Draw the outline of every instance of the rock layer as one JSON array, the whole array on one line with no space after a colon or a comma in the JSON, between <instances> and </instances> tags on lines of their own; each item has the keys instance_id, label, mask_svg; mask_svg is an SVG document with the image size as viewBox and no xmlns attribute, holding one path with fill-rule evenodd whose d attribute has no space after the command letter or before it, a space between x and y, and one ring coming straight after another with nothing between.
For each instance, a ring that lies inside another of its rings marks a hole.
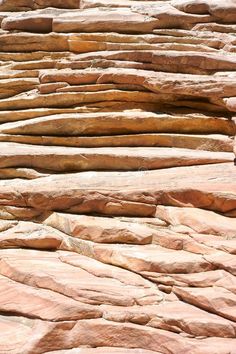
<instances>
[{"instance_id":1,"label":"rock layer","mask_svg":"<svg viewBox=\"0 0 236 354\"><path fill-rule=\"evenodd\" d=\"M75 354L80 353L129 354L234 354L236 346L236 184L235 180L236 44L236 4L234 0L173 0L151 1L123 0L0 0L0 290L0 354Z\"/></svg>"}]
</instances>

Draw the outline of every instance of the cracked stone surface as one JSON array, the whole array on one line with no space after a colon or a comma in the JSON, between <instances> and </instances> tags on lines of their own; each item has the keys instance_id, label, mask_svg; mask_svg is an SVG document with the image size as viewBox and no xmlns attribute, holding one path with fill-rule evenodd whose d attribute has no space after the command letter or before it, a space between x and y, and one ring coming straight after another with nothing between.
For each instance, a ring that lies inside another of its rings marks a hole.
<instances>
[{"instance_id":1,"label":"cracked stone surface","mask_svg":"<svg viewBox=\"0 0 236 354\"><path fill-rule=\"evenodd\" d=\"M236 178L236 0L146 0L0 0L0 330L0 354L236 354Z\"/></svg>"}]
</instances>

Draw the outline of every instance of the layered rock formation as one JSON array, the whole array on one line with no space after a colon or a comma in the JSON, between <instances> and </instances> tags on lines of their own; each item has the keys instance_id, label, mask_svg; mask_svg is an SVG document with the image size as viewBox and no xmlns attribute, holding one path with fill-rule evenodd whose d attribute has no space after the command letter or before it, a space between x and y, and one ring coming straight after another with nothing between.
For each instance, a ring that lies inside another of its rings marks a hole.
<instances>
[{"instance_id":1,"label":"layered rock formation","mask_svg":"<svg viewBox=\"0 0 236 354\"><path fill-rule=\"evenodd\" d=\"M94 354L98 353L115 354L236 354L236 168L234 164L234 148L236 100L236 0L166 0L158 1L106 0L0 0L0 224L0 354Z\"/></svg>"}]
</instances>

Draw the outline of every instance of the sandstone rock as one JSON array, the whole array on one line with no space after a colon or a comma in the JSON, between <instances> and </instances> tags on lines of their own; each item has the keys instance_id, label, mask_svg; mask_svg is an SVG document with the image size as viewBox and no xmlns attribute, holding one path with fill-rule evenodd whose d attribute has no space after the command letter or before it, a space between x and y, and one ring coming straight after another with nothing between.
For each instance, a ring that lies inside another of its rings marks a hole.
<instances>
[{"instance_id":1,"label":"sandstone rock","mask_svg":"<svg viewBox=\"0 0 236 354\"><path fill-rule=\"evenodd\" d=\"M235 250L236 244L236 240L234 239L225 239L225 237L219 237L219 240L217 236L217 238L213 235L207 235L207 238L205 234L192 234L191 236L198 242L207 246L232 254L236 254L236 248Z\"/></svg>"},{"instance_id":2,"label":"sandstone rock","mask_svg":"<svg viewBox=\"0 0 236 354\"><path fill-rule=\"evenodd\" d=\"M57 136L17 135L12 133L10 134L0 134L0 141L7 142L13 142L37 145L84 147L136 147L143 146L147 147L160 146L184 148L201 150L212 151L232 152L233 146L233 141L231 138L221 135L200 135L161 133L151 133L131 134L103 136L76 136L78 137L71 136L67 137ZM23 169L17 169L17 172L12 172L13 175L18 175L19 177L28 176L25 178L38 177L43 175L28 169L24 169L25 173L23 173ZM1 171L4 176L10 175L11 173L9 169L5 169L5 172Z\"/></svg>"},{"instance_id":3,"label":"sandstone rock","mask_svg":"<svg viewBox=\"0 0 236 354\"><path fill-rule=\"evenodd\" d=\"M148 3L132 7L132 10L152 16L159 20L157 28L188 28L186 29L192 28L193 24L197 22L209 22L212 20L212 16L207 15L203 14L199 15L200 14L194 14L182 11L175 7L175 3L170 2L165 2L157 3L154 5L148 6ZM171 26L169 22L171 20L174 22Z\"/></svg>"},{"instance_id":4,"label":"sandstone rock","mask_svg":"<svg viewBox=\"0 0 236 354\"><path fill-rule=\"evenodd\" d=\"M26 91L31 90L37 87L38 83L38 79L29 78L27 79L15 79L1 80L0 97L1 98L5 98L13 96Z\"/></svg>"},{"instance_id":5,"label":"sandstone rock","mask_svg":"<svg viewBox=\"0 0 236 354\"><path fill-rule=\"evenodd\" d=\"M185 332L195 336L204 336L207 332L207 337L218 336L220 332L222 336L235 338L235 324L218 316L210 314L196 307L180 301L172 301L164 304L146 306L142 307L138 306L129 307L121 310L119 307L104 305L102 305L103 312L103 317L108 320L119 322L129 322L139 324L147 323L147 325L156 328L167 330L178 333Z\"/></svg>"},{"instance_id":6,"label":"sandstone rock","mask_svg":"<svg viewBox=\"0 0 236 354\"><path fill-rule=\"evenodd\" d=\"M38 210L28 207L22 207L6 206L2 206L1 205L0 210L1 219L6 220L20 220L18 219L25 220L31 220L35 218L36 218L42 214L42 211Z\"/></svg>"},{"instance_id":7,"label":"sandstone rock","mask_svg":"<svg viewBox=\"0 0 236 354\"><path fill-rule=\"evenodd\" d=\"M232 97L228 98L225 98L224 101L229 111L236 112L236 97Z\"/></svg>"},{"instance_id":8,"label":"sandstone rock","mask_svg":"<svg viewBox=\"0 0 236 354\"><path fill-rule=\"evenodd\" d=\"M127 243L144 244L151 243L154 232L152 229L140 224L124 222L110 218L105 218L89 216L84 216L54 213L44 221L45 224L53 227L71 236L100 243Z\"/></svg>"},{"instance_id":9,"label":"sandstone rock","mask_svg":"<svg viewBox=\"0 0 236 354\"><path fill-rule=\"evenodd\" d=\"M118 217L119 220L124 221L130 222L134 222L142 224L145 224L149 226L160 227L158 226L164 227L162 226L167 226L167 224L166 222L162 220L157 218L158 217L153 218L143 217L131 217Z\"/></svg>"},{"instance_id":10,"label":"sandstone rock","mask_svg":"<svg viewBox=\"0 0 236 354\"><path fill-rule=\"evenodd\" d=\"M235 182L236 88L235 0L168 0L156 1L120 0L0 0L0 244L0 354L128 353L141 354L235 354L236 250L236 186Z\"/></svg>"},{"instance_id":11,"label":"sandstone rock","mask_svg":"<svg viewBox=\"0 0 236 354\"><path fill-rule=\"evenodd\" d=\"M87 305L84 304L52 291L43 289L36 289L33 287L27 286L11 280L3 276L0 276L0 281L2 293L1 294L0 304L1 314L13 314L33 318L37 318L45 320L55 321L76 320L84 318L94 318L101 317L102 313L98 308Z\"/></svg>"},{"instance_id":12,"label":"sandstone rock","mask_svg":"<svg viewBox=\"0 0 236 354\"><path fill-rule=\"evenodd\" d=\"M104 36L104 42L101 33L98 39L92 37L87 39L83 34L82 40L80 35L76 35L70 36L68 40L69 48L71 52L80 54L92 52L90 56L99 56L99 52L107 51L130 50L128 51L134 50L141 54L143 50L148 51L148 50L159 51L173 51L212 52L217 51L213 48L218 45L214 43L206 44L204 40L200 40L197 44L186 43L186 39L171 37L163 40L163 38L154 36L154 40L144 37L146 38L141 37L138 41L129 37L137 37L131 35L124 38L111 37ZM138 66L138 62L134 62L129 66L131 67L135 64L137 68L145 69L145 65L148 70L153 70L158 65L152 64L152 65L144 63ZM88 67L96 67L96 64L102 63L97 59L93 59L88 65ZM68 63L69 67L80 68L78 65L83 65L84 63L79 64L77 60L76 62ZM225 49L229 52L233 51L233 46L229 44ZM107 62L107 66L107 67L115 65L109 65L112 61ZM66 67L63 63L58 67ZM190 72L194 71L189 67ZM183 68L180 70L185 72ZM102 65L97 65L99 68ZM122 41L120 44L120 38ZM164 70L165 68L164 64L163 62ZM194 72L196 72L196 68Z\"/></svg>"},{"instance_id":13,"label":"sandstone rock","mask_svg":"<svg viewBox=\"0 0 236 354\"><path fill-rule=\"evenodd\" d=\"M208 78L203 75L195 75L191 76L180 74L170 74L166 73L141 70L123 69L119 71L115 69L99 70L93 70L81 72L79 70L74 72L73 74L69 72L62 72L42 73L39 78L41 83L56 82L66 82L70 84L99 83L130 83L130 79L133 84L139 84L154 92L170 93L197 96L210 97L214 94L215 96L224 97L233 96L236 91L234 79L236 75L232 74L224 74L223 77L213 76L211 83L208 82ZM217 89L217 85L219 88L219 80L221 80L222 88L221 90Z\"/></svg>"},{"instance_id":14,"label":"sandstone rock","mask_svg":"<svg viewBox=\"0 0 236 354\"><path fill-rule=\"evenodd\" d=\"M81 268L72 266L63 262L58 258L58 254L44 253L42 254L38 251L13 250L13 253L8 250L3 250L0 255L1 258L0 273L14 280L16 280L33 287L37 278L37 287L55 291L79 301L88 304L98 305L103 304L112 304L122 306L131 306L136 303L140 304L147 303L157 303L163 300L164 296L159 290L153 287L147 288L129 285L122 283L116 279L111 279L101 278L91 274ZM38 262L29 262L33 259ZM19 253L18 259L15 252Z\"/></svg>"},{"instance_id":15,"label":"sandstone rock","mask_svg":"<svg viewBox=\"0 0 236 354\"><path fill-rule=\"evenodd\" d=\"M157 245L133 246L124 245L122 248L117 245L111 245L108 247L105 245L99 245L94 248L94 254L97 259L103 262L119 266L139 273L143 271L166 273L184 273L205 271L214 269L215 267L205 260L203 256L184 251L171 250ZM158 260L156 255L158 252Z\"/></svg>"},{"instance_id":16,"label":"sandstone rock","mask_svg":"<svg viewBox=\"0 0 236 354\"><path fill-rule=\"evenodd\" d=\"M13 248L17 247L43 249L59 249L61 244L63 240L64 235L56 230L50 227L38 225L37 223L20 221L17 224L10 228L1 232L0 241L0 248Z\"/></svg>"},{"instance_id":17,"label":"sandstone rock","mask_svg":"<svg viewBox=\"0 0 236 354\"><path fill-rule=\"evenodd\" d=\"M196 24L193 28L193 30L205 31L209 31L212 30L216 32L231 33L235 33L236 29L236 26L231 24L231 25L222 24L216 23L208 23L204 24L198 23L200 24Z\"/></svg>"},{"instance_id":18,"label":"sandstone rock","mask_svg":"<svg viewBox=\"0 0 236 354\"><path fill-rule=\"evenodd\" d=\"M118 2L115 2L111 0L82 0L81 3L81 7L82 9L87 8L107 7L111 8L112 7L131 7L134 5L140 5L140 3L139 1L127 0L122 0ZM155 4L155 2L153 1L147 3L150 4Z\"/></svg>"},{"instance_id":19,"label":"sandstone rock","mask_svg":"<svg viewBox=\"0 0 236 354\"><path fill-rule=\"evenodd\" d=\"M225 217L215 213L199 209L194 208L182 208L168 207L158 206L156 212L156 216L173 225L185 225L190 227L197 232L202 233L214 234L228 238L235 238L236 234L236 220L234 219Z\"/></svg>"},{"instance_id":20,"label":"sandstone rock","mask_svg":"<svg viewBox=\"0 0 236 354\"><path fill-rule=\"evenodd\" d=\"M143 349L137 348L139 349L129 349L121 348L103 347L99 347L95 348L77 348L65 350L62 350L44 353L47 354L78 354L78 353L82 354L105 353L113 354L117 353L128 354L152 354L156 353L158 354L157 350L155 352Z\"/></svg>"},{"instance_id":21,"label":"sandstone rock","mask_svg":"<svg viewBox=\"0 0 236 354\"><path fill-rule=\"evenodd\" d=\"M158 4L151 2L144 5L137 4L137 1L130 9L126 7L117 9L118 8L108 8L106 13L102 7L100 9L99 16L95 17L95 9L91 8L79 11L81 12L77 15L71 14L63 15L53 21L53 30L57 32L78 32L82 30L86 32L93 32L97 31L106 32L111 32L111 23L113 23L113 31L129 33L142 32L147 33L156 28L169 28L174 27L191 29L196 22L211 22L212 17L208 15L198 15L185 13L172 6L170 2L165 2ZM145 20L145 24L138 32L134 25L141 22ZM170 19L174 23L170 27ZM130 21L125 22L129 15ZM81 21L85 23L82 28Z\"/></svg>"},{"instance_id":22,"label":"sandstone rock","mask_svg":"<svg viewBox=\"0 0 236 354\"><path fill-rule=\"evenodd\" d=\"M189 30L163 29L155 29L152 34L135 34L135 35L115 33L86 33L74 34L69 37L69 41L82 42L81 45L83 48L83 42L92 42L91 44L100 46L101 43L112 43L114 47L123 44L129 45L133 44L140 45L163 44L167 45L169 43L177 46L180 51L179 53L181 57L183 51L190 47L195 51L201 46L205 48L204 52L210 51L214 52L218 49L224 48L228 45L234 43L235 39L233 35L224 33L214 33L214 39L209 32L205 31ZM95 56L94 52L86 54L88 55ZM122 48L118 47L116 48L119 50ZM142 58L142 52L140 52L141 56Z\"/></svg>"},{"instance_id":23,"label":"sandstone rock","mask_svg":"<svg viewBox=\"0 0 236 354\"><path fill-rule=\"evenodd\" d=\"M208 164L213 163L221 163L233 161L233 154L225 152L212 152L183 149L176 149L174 154L171 149L165 148L120 148L115 150L103 148L92 149L80 148L71 148L32 146L20 144L8 143L1 143L0 164L0 168L21 167L40 169L44 169L48 171L83 171L90 170L94 171L99 170L147 170L179 166Z\"/></svg>"},{"instance_id":24,"label":"sandstone rock","mask_svg":"<svg viewBox=\"0 0 236 354\"><path fill-rule=\"evenodd\" d=\"M1 168L0 171L0 178L6 178L4 179L13 178L20 178L33 179L48 176L49 174L42 170L38 170L26 168Z\"/></svg>"},{"instance_id":25,"label":"sandstone rock","mask_svg":"<svg viewBox=\"0 0 236 354\"><path fill-rule=\"evenodd\" d=\"M179 227L179 229L170 227L168 228L158 228L155 233L153 239L153 243L161 246L167 248L177 250L182 250L198 254L209 254L213 253L215 249L214 240L214 236L194 234L190 233L193 232L191 229L186 232ZM226 245L228 240L222 239L217 246L225 251ZM228 248L233 254L235 245L228 245Z\"/></svg>"},{"instance_id":26,"label":"sandstone rock","mask_svg":"<svg viewBox=\"0 0 236 354\"><path fill-rule=\"evenodd\" d=\"M52 7L66 9L66 8L71 9L78 9L80 6L80 0L65 0L67 1L61 0L34 0L34 8L39 8Z\"/></svg>"},{"instance_id":27,"label":"sandstone rock","mask_svg":"<svg viewBox=\"0 0 236 354\"><path fill-rule=\"evenodd\" d=\"M112 89L108 92L104 91L104 99L109 100L113 99L118 100L135 100L133 94L134 92L140 101L157 102L161 104L166 104L167 99L165 95L172 95L173 100L178 102L172 102L172 105L184 105L197 108L193 98L198 99L201 106L213 111L228 111L228 100L224 97L231 97L235 95L235 75L227 72L220 75L214 75L210 83L205 75L172 74L160 72L155 72L147 70L128 69L124 68L120 70L113 68L102 70L90 69L83 71L76 70L73 74L68 71L61 71L60 74L52 70L51 73L42 73L39 77L41 84L56 82L65 82L71 85L92 84L96 83L101 84L106 84L110 83L117 84L128 84L130 83L143 86L149 92L139 92L133 91L129 92L120 92ZM88 92L86 98L81 94L76 97L72 94L64 94L62 105L70 106L76 103L94 102L101 100L97 92L96 95ZM53 106L52 100L60 97L59 92L58 95L52 94L46 100L39 96L32 96L31 107L37 107L43 103L48 107ZM219 82L223 85L219 91ZM201 104L201 98L206 99ZM20 106L17 108L24 108Z\"/></svg>"},{"instance_id":28,"label":"sandstone rock","mask_svg":"<svg viewBox=\"0 0 236 354\"><path fill-rule=\"evenodd\" d=\"M48 33L52 31L52 18L51 16L32 14L32 16L26 15L26 17L23 13L23 16L9 17L5 18L1 23L1 28L5 30L16 30L29 31L43 33L43 32Z\"/></svg>"},{"instance_id":29,"label":"sandstone rock","mask_svg":"<svg viewBox=\"0 0 236 354\"><path fill-rule=\"evenodd\" d=\"M76 105L94 104L98 104L105 99L105 106L107 106L107 102L112 101L120 101L124 103L128 102L147 103L151 103L156 104L158 100L162 101L164 98L164 96L149 92L129 91L118 90L100 91L99 93L89 92L75 93L77 92L65 93L53 93L49 95L41 95L37 93L34 89L28 93L20 97L16 96L10 99L1 99L0 109L5 110L17 108L17 109L34 108L55 108L59 106L67 108L68 107L72 107Z\"/></svg>"},{"instance_id":30,"label":"sandstone rock","mask_svg":"<svg viewBox=\"0 0 236 354\"><path fill-rule=\"evenodd\" d=\"M227 254L223 252L218 252L217 254L209 256L209 259L207 255L206 258L210 262L216 266L226 270L234 275L236 274L236 267L235 256L233 255Z\"/></svg>"},{"instance_id":31,"label":"sandstone rock","mask_svg":"<svg viewBox=\"0 0 236 354\"><path fill-rule=\"evenodd\" d=\"M235 321L235 311L234 313L235 305L236 295L225 289L217 287L211 288L203 288L199 289L195 288L180 288L174 287L173 290L179 297L185 301L190 303L195 304L199 307L207 310L214 313L218 313L224 317Z\"/></svg>"},{"instance_id":32,"label":"sandstone rock","mask_svg":"<svg viewBox=\"0 0 236 354\"><path fill-rule=\"evenodd\" d=\"M63 51L67 51L69 47L68 46L67 35L53 33L47 34L42 34L20 33L22 32L16 33L4 33L0 35L0 43L2 52L20 52L43 51L53 51L57 52Z\"/></svg>"},{"instance_id":33,"label":"sandstone rock","mask_svg":"<svg viewBox=\"0 0 236 354\"><path fill-rule=\"evenodd\" d=\"M157 70L169 72L198 74L219 71L228 71L236 69L236 64L234 55L219 54L214 52L212 53L206 51L202 52L180 51L169 50L165 52L155 50L155 45L159 45L154 42L152 45L154 50L144 50L140 51L136 50L130 50L122 51L121 48L123 44L118 43L120 50L118 51L111 50L101 51L83 54L78 55L73 62L73 69L79 69L79 63L81 66L81 60L86 61L87 66L100 67L104 60L108 64L117 61L121 66L124 62L131 63L130 67L133 67L141 62L140 68L145 69L145 66L151 70ZM82 49L86 42L86 37L81 35L73 38L75 39L70 40L70 45L78 39L78 51ZM87 39L87 45L100 45L100 48L104 44L108 50L109 47L109 42L104 42L88 41ZM70 65L70 61L66 61L65 66ZM116 43L112 42L113 50ZM158 40L154 37L153 42Z\"/></svg>"},{"instance_id":34,"label":"sandstone rock","mask_svg":"<svg viewBox=\"0 0 236 354\"><path fill-rule=\"evenodd\" d=\"M33 5L33 0L19 0L17 4L18 5L16 5L14 0L1 0L0 6L0 10L3 11L21 11L30 10Z\"/></svg>"},{"instance_id":35,"label":"sandstone rock","mask_svg":"<svg viewBox=\"0 0 236 354\"><path fill-rule=\"evenodd\" d=\"M234 22L236 13L236 6L234 1L230 0L226 1L223 5L219 0L212 0L214 1L206 0L199 0L195 1L189 0L174 0L172 3L175 7L181 10L189 13L202 14L210 13L212 15L219 21L226 22L230 22L228 23Z\"/></svg>"},{"instance_id":36,"label":"sandstone rock","mask_svg":"<svg viewBox=\"0 0 236 354\"><path fill-rule=\"evenodd\" d=\"M67 252L63 251L63 252L58 251L59 259L63 262L71 265L77 267L81 268L97 277L106 278L117 279L118 281L127 285L130 285L138 287L148 288L153 287L153 284L138 274L134 273L122 268L113 266L110 264L106 264L98 261L92 258L76 253ZM84 243L84 252L88 251L88 243L87 246L87 251Z\"/></svg>"},{"instance_id":37,"label":"sandstone rock","mask_svg":"<svg viewBox=\"0 0 236 354\"><path fill-rule=\"evenodd\" d=\"M45 118L49 115L53 115L59 113L63 114L62 113L62 109L60 108L40 108L38 109L26 110L10 111L0 111L0 118L1 124L4 123L15 122L17 121L30 119L44 116ZM65 113L72 113L70 114L81 112L79 113L89 112L87 111L95 112L99 109L83 107L78 107L76 108L67 108L63 109L64 114Z\"/></svg>"},{"instance_id":38,"label":"sandstone rock","mask_svg":"<svg viewBox=\"0 0 236 354\"><path fill-rule=\"evenodd\" d=\"M33 32L37 33L47 33L52 32L52 28L53 18L59 15L64 14L70 11L63 8L63 10L54 8L48 8L49 6L58 7L62 6L55 6L57 0L49 0L49 1L44 1L41 5L47 9L40 10L14 13L8 13L8 16L5 16L1 23L1 28L4 30L17 30ZM40 2L39 0L36 7L40 8ZM60 5L63 5L62 1ZM50 2L51 1L52 5L51 6Z\"/></svg>"},{"instance_id":39,"label":"sandstone rock","mask_svg":"<svg viewBox=\"0 0 236 354\"><path fill-rule=\"evenodd\" d=\"M37 320L12 317L10 318L2 316L1 321L3 329L2 334L3 342L2 340L4 350L12 350L14 348L23 348L24 352L28 354L33 351L40 353L56 350L61 346L65 345L76 348L80 346L88 344L93 347L105 347L112 345L119 348L122 342L123 348L130 348L134 347L138 348L149 347L155 351L159 349L162 353L167 353L176 349L183 350L187 353L192 353L197 354L200 349L203 354L210 354L214 342L217 346L217 354L226 354L225 348L232 351L235 343L235 339L217 338L212 338L200 340L196 339L187 339L170 332L141 326L133 324L119 324L115 322L97 319L93 320L82 320L75 323L75 321L62 323L53 323ZM18 340L12 346L8 336L13 331L18 334ZM100 334L97 336L92 336L91 332ZM27 334L30 336L30 340L26 341ZM43 340L47 334L47 341ZM54 340L58 337L58 341Z\"/></svg>"},{"instance_id":40,"label":"sandstone rock","mask_svg":"<svg viewBox=\"0 0 236 354\"><path fill-rule=\"evenodd\" d=\"M78 213L98 213L114 215L151 216L155 215L156 205L161 203L172 206L190 206L226 213L236 209L235 194L235 186L232 182L232 173L234 173L234 167L232 163L176 168L156 171L128 172L91 172L46 177L42 179L27 181L0 182L1 192L0 205L20 207L28 207L41 210L65 210ZM106 177L106 185L104 186L104 177Z\"/></svg>"},{"instance_id":41,"label":"sandstone rock","mask_svg":"<svg viewBox=\"0 0 236 354\"><path fill-rule=\"evenodd\" d=\"M15 1L13 0L1 0L0 7L0 11L25 11L33 9L49 7L68 8L79 8L80 2L80 0L27 0L19 0L16 5Z\"/></svg>"},{"instance_id":42,"label":"sandstone rock","mask_svg":"<svg viewBox=\"0 0 236 354\"><path fill-rule=\"evenodd\" d=\"M56 109L49 109L45 112L39 108L31 111L26 117L26 111L20 111L16 112L18 122L2 124L0 128L1 133L27 135L40 135L62 136L66 135L73 136L110 135L138 133L151 133L156 132L167 133L187 133L194 134L193 139L197 133L205 134L218 133L229 135L234 135L235 129L235 124L231 121L223 117L211 116L206 116L202 114L160 114L136 110L129 110L126 112L115 112L73 113L50 115ZM10 112L4 112L0 112L0 118L2 113L2 119L7 117L10 121ZM118 119L119 125L116 124Z\"/></svg>"},{"instance_id":43,"label":"sandstone rock","mask_svg":"<svg viewBox=\"0 0 236 354\"><path fill-rule=\"evenodd\" d=\"M206 287L221 287L229 290L235 294L236 292L236 286L235 277L226 271L222 270L216 270L212 271L209 271L191 274L168 274L164 275L159 273L149 272L142 272L142 275L151 280L155 282L171 286L176 285L176 286L205 288Z\"/></svg>"},{"instance_id":44,"label":"sandstone rock","mask_svg":"<svg viewBox=\"0 0 236 354\"><path fill-rule=\"evenodd\" d=\"M131 33L150 33L153 29L157 27L158 20L154 18L137 13L124 8L118 10L114 9L108 11L104 11L101 7L98 14L97 9L90 9L82 10L77 13L68 13L68 14L59 16L53 20L53 32L79 32L83 31L88 32L110 32L114 31L120 33L118 32ZM136 26L142 22L142 27L138 28Z\"/></svg>"},{"instance_id":45,"label":"sandstone rock","mask_svg":"<svg viewBox=\"0 0 236 354\"><path fill-rule=\"evenodd\" d=\"M143 327L133 324L118 324L115 322L97 319L93 321L83 320L77 323L77 325L71 335L77 332L82 343L90 343L90 345L97 346L102 345L106 346L113 341L114 346L118 346L123 337L123 345L126 347L137 347L141 348L146 346L152 350L168 353L168 351L178 350L184 350L190 354L192 349L194 354L201 350L203 354L210 353L210 346L213 342L207 339L202 341L200 340L194 340L182 338L180 340L176 334L161 330L150 328L143 326ZM232 350L236 339L222 339L217 340L219 341L219 348L218 353L225 353L224 345L228 344L227 349ZM99 334L99 336L97 337L89 335L91 331ZM115 332L117 336L114 336Z\"/></svg>"}]
</instances>

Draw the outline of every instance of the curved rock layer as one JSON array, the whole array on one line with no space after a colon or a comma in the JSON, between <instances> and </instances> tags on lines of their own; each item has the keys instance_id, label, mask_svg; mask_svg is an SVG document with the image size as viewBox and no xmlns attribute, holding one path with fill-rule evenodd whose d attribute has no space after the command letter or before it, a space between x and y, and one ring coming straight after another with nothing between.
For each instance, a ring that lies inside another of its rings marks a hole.
<instances>
[{"instance_id":1,"label":"curved rock layer","mask_svg":"<svg viewBox=\"0 0 236 354\"><path fill-rule=\"evenodd\" d=\"M236 177L234 138L236 130L236 0L166 0L158 1L106 0L0 0L0 294L0 354L97 354L230 354L236 353Z\"/></svg>"}]
</instances>

